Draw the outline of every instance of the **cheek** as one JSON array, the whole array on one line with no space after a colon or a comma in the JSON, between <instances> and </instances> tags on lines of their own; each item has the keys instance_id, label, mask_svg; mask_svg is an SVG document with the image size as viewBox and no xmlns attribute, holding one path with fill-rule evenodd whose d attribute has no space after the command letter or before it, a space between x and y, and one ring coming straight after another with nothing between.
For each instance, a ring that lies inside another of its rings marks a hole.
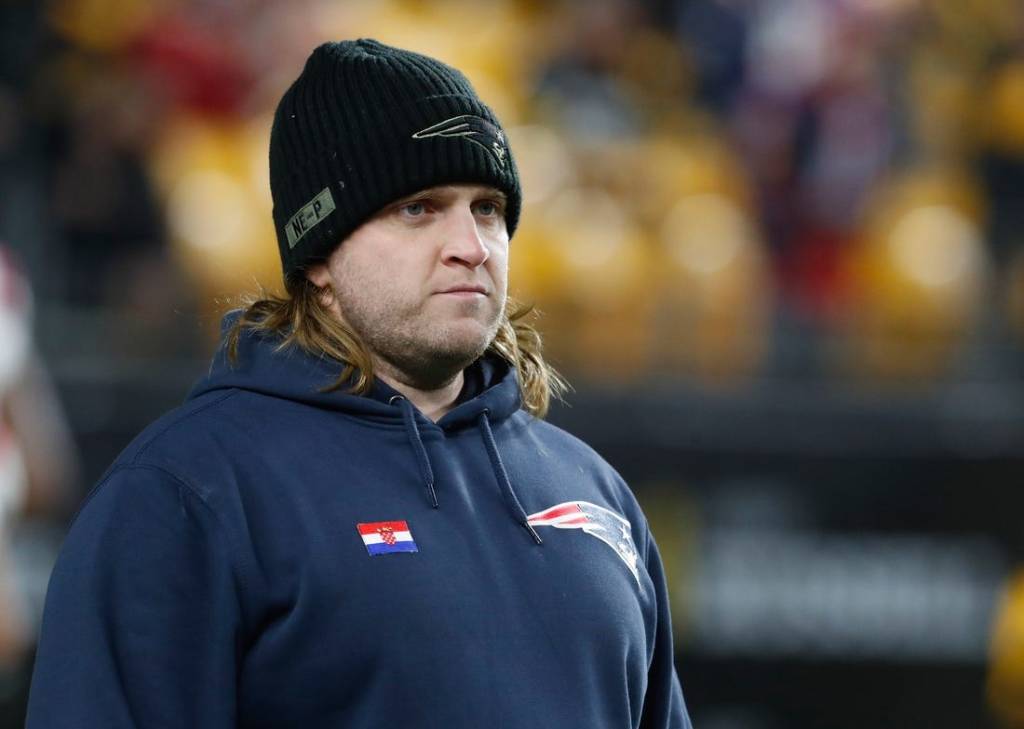
<instances>
[{"instance_id":1,"label":"cheek","mask_svg":"<svg viewBox=\"0 0 1024 729\"><path fill-rule=\"evenodd\" d=\"M497 245L492 248L487 264L492 277L497 282L504 286L508 278L508 269L509 255L508 246L507 242L502 245Z\"/></svg>"},{"instance_id":2,"label":"cheek","mask_svg":"<svg viewBox=\"0 0 1024 729\"><path fill-rule=\"evenodd\" d=\"M385 296L386 292L382 290L379 271L375 267L366 265L362 262L357 260L350 260L332 270L338 300L343 312L347 313L351 316L364 311L374 302L370 292L378 292L378 296Z\"/></svg>"},{"instance_id":3,"label":"cheek","mask_svg":"<svg viewBox=\"0 0 1024 729\"><path fill-rule=\"evenodd\" d=\"M331 269L334 278L344 291L357 293L380 285L385 279L383 267L379 258L366 254L366 250L360 250L353 246L350 251L342 252L348 255L340 255L332 262Z\"/></svg>"},{"instance_id":4,"label":"cheek","mask_svg":"<svg viewBox=\"0 0 1024 729\"><path fill-rule=\"evenodd\" d=\"M349 266L336 270L339 298L343 312L347 312L350 319L358 319L361 326L384 326L393 328L402 320L413 316L422 304L421 290L423 282L410 270L409 261L404 261L400 266L395 260L389 261L380 256L365 259L351 260Z\"/></svg>"},{"instance_id":5,"label":"cheek","mask_svg":"<svg viewBox=\"0 0 1024 729\"><path fill-rule=\"evenodd\" d=\"M504 295L508 287L508 270L507 263L497 268L492 274L492 277L498 290Z\"/></svg>"}]
</instances>

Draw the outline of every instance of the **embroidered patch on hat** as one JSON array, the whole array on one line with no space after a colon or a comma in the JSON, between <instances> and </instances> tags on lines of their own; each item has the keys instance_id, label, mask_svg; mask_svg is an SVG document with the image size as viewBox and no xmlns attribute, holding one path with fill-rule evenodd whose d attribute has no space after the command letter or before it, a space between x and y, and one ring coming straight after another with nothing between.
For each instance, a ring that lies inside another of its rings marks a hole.
<instances>
[{"instance_id":1,"label":"embroidered patch on hat","mask_svg":"<svg viewBox=\"0 0 1024 729\"><path fill-rule=\"evenodd\" d=\"M294 248L301 238L324 219L328 214L335 210L335 203L329 187L326 187L296 213L285 225L289 248Z\"/></svg>"},{"instance_id":2,"label":"embroidered patch on hat","mask_svg":"<svg viewBox=\"0 0 1024 729\"><path fill-rule=\"evenodd\" d=\"M612 548L627 566L639 584L639 576L637 564L638 556L632 537L630 522L613 511L586 501L574 501L561 503L544 510L528 516L528 523L532 526L550 526L560 529L580 529L585 533L597 538Z\"/></svg>"},{"instance_id":3,"label":"embroidered patch on hat","mask_svg":"<svg viewBox=\"0 0 1024 729\"><path fill-rule=\"evenodd\" d=\"M413 134L412 139L424 139L434 137L456 137L463 138L479 146L494 155L500 167L504 168L507 155L507 150L503 133L496 125L481 117L473 115L460 115L435 124Z\"/></svg>"},{"instance_id":4,"label":"embroidered patch on hat","mask_svg":"<svg viewBox=\"0 0 1024 729\"><path fill-rule=\"evenodd\" d=\"M358 523L356 526L370 556L400 552L419 552L406 521L405 520L365 523Z\"/></svg>"}]
</instances>

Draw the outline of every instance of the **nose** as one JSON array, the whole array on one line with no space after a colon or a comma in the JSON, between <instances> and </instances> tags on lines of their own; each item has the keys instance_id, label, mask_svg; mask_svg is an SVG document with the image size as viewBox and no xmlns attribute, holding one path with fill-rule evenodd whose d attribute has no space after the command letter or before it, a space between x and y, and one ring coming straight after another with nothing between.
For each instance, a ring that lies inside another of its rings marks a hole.
<instances>
[{"instance_id":1,"label":"nose","mask_svg":"<svg viewBox=\"0 0 1024 729\"><path fill-rule=\"evenodd\" d=\"M448 265L462 266L474 269L484 264L490 256L490 252L481 236L477 220L470 208L460 208L450 211L450 220L444 231L445 241L442 253L444 263Z\"/></svg>"}]
</instances>

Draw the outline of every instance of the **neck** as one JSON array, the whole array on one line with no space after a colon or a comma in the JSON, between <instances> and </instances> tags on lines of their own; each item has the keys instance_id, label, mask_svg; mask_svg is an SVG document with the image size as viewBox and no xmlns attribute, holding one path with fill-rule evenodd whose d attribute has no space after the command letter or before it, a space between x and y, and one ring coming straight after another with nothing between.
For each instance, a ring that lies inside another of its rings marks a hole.
<instances>
[{"instance_id":1,"label":"neck","mask_svg":"<svg viewBox=\"0 0 1024 729\"><path fill-rule=\"evenodd\" d=\"M431 420L436 422L452 409L463 387L464 380L463 371L459 371L450 381L436 388L428 389L421 389L412 384L394 368L378 360L376 364L376 376L404 396L422 413Z\"/></svg>"}]
</instances>

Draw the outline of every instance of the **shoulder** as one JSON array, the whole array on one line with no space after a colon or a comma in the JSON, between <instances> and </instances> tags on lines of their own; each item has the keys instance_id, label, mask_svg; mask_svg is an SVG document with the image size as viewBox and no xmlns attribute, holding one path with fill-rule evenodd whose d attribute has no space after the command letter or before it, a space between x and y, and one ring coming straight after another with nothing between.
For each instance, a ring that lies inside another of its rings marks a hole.
<instances>
[{"instance_id":1,"label":"shoulder","mask_svg":"<svg viewBox=\"0 0 1024 729\"><path fill-rule=\"evenodd\" d=\"M77 551L87 554L121 545L115 551L126 559L156 558L162 554L172 556L183 550L203 549L213 543L227 547L225 553L235 555L241 539L239 501L222 439L222 426L240 401L237 390L223 390L191 400L172 410L149 425L125 448L91 489L72 519L62 554ZM115 559L104 551L105 559Z\"/></svg>"},{"instance_id":2,"label":"shoulder","mask_svg":"<svg viewBox=\"0 0 1024 729\"><path fill-rule=\"evenodd\" d=\"M276 424L287 419L286 411L291 407L300 407L286 401L234 388L226 388L205 393L180 405L154 421L135 437L114 461L97 485L100 489L111 475L119 472L138 473L146 469L154 473L164 473L166 478L189 488L196 496L214 506L223 495L217 496L236 481L237 465L261 457L272 457L272 444L277 433Z\"/></svg>"},{"instance_id":3,"label":"shoulder","mask_svg":"<svg viewBox=\"0 0 1024 729\"><path fill-rule=\"evenodd\" d=\"M523 410L519 410L510 420L518 427L526 429L536 438L554 448L567 451L599 461L604 462L601 456L585 442L571 433L547 421L536 417Z\"/></svg>"},{"instance_id":4,"label":"shoulder","mask_svg":"<svg viewBox=\"0 0 1024 729\"><path fill-rule=\"evenodd\" d=\"M224 390L211 393L189 401L169 411L150 424L135 437L121 453L108 470L108 474L120 469L148 467L167 470L176 473L188 460L180 455L210 448L215 446L215 439L211 437L226 417L240 405L238 398L239 392L235 390Z\"/></svg>"},{"instance_id":5,"label":"shoulder","mask_svg":"<svg viewBox=\"0 0 1024 729\"><path fill-rule=\"evenodd\" d=\"M530 436L542 453L551 454L570 459L575 463L584 467L613 475L617 480L622 481L618 473L601 455L583 440L563 429L545 420L538 419L521 410L513 417L513 421Z\"/></svg>"},{"instance_id":6,"label":"shoulder","mask_svg":"<svg viewBox=\"0 0 1024 729\"><path fill-rule=\"evenodd\" d=\"M175 511L175 502L189 502L206 510L210 505L209 479L200 478L194 463L189 467L189 454L194 457L204 444L207 449L212 441L209 435L213 428L209 415L222 403L231 399L232 392L225 391L212 396L190 401L164 414L135 437L100 477L83 500L72 521L72 528L82 530L82 522L109 521L105 514L120 513L126 505L140 513L146 513L138 507L144 503L154 505L164 503L163 507Z\"/></svg>"}]
</instances>

